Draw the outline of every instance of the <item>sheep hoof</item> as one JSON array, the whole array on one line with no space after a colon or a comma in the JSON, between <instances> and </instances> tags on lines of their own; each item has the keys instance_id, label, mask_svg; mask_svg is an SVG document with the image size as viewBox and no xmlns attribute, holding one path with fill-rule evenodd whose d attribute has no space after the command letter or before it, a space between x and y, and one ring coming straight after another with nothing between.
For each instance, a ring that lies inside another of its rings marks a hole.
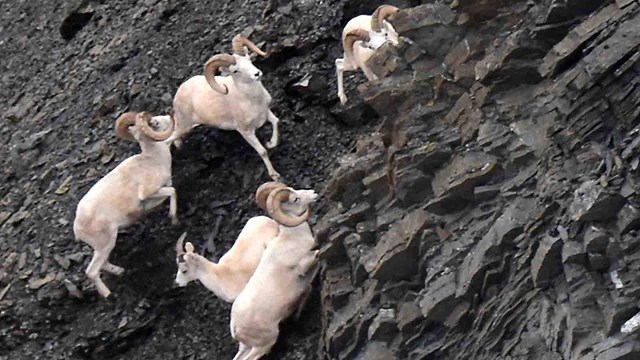
<instances>
[{"instance_id":1,"label":"sheep hoof","mask_svg":"<svg viewBox=\"0 0 640 360\"><path fill-rule=\"evenodd\" d=\"M121 276L125 271L125 269L121 267L112 264L108 264L104 266L104 270L112 274L117 276Z\"/></svg>"},{"instance_id":2,"label":"sheep hoof","mask_svg":"<svg viewBox=\"0 0 640 360\"><path fill-rule=\"evenodd\" d=\"M175 225L179 225L180 222L179 221L177 218L178 217L172 217L171 220L171 224L175 226Z\"/></svg>"},{"instance_id":3,"label":"sheep hoof","mask_svg":"<svg viewBox=\"0 0 640 360\"><path fill-rule=\"evenodd\" d=\"M341 105L345 105L347 101L347 99L346 95L342 94L343 95L339 95Z\"/></svg>"},{"instance_id":4,"label":"sheep hoof","mask_svg":"<svg viewBox=\"0 0 640 360\"><path fill-rule=\"evenodd\" d=\"M266 145L267 149L272 149L276 147L277 146L277 142L272 143L271 141L267 142Z\"/></svg>"}]
</instances>

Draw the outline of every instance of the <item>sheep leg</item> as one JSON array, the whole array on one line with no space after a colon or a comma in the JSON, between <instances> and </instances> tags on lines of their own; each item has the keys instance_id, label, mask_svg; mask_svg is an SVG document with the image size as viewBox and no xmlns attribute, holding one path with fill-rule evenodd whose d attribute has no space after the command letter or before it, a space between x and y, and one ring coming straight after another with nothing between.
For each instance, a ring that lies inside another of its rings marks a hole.
<instances>
[{"instance_id":1,"label":"sheep leg","mask_svg":"<svg viewBox=\"0 0 640 360\"><path fill-rule=\"evenodd\" d=\"M109 256L115 245L117 236L117 227L109 230L109 233L104 234L105 239L97 239L100 240L107 245L101 249L94 249L94 254L90 263L85 272L88 278L93 281L99 294L105 298L109 296L111 292L104 283L100 277L100 271L107 262Z\"/></svg>"},{"instance_id":2,"label":"sheep leg","mask_svg":"<svg viewBox=\"0 0 640 360\"><path fill-rule=\"evenodd\" d=\"M112 264L108 261L107 261L102 265L102 270L104 270L114 275L119 276L123 274L125 270L121 267Z\"/></svg>"},{"instance_id":3,"label":"sheep leg","mask_svg":"<svg viewBox=\"0 0 640 360\"><path fill-rule=\"evenodd\" d=\"M374 73L367 67L363 65L361 68L366 78L371 82L376 81L379 79L377 75Z\"/></svg>"},{"instance_id":4,"label":"sheep leg","mask_svg":"<svg viewBox=\"0 0 640 360\"><path fill-rule=\"evenodd\" d=\"M345 94L343 81L344 63L344 59L340 58L339 58L335 60L336 71L337 77L338 92L338 96L342 105L346 104L347 100L346 94Z\"/></svg>"},{"instance_id":5,"label":"sheep leg","mask_svg":"<svg viewBox=\"0 0 640 360\"><path fill-rule=\"evenodd\" d=\"M148 197L147 199L151 199L164 198L169 197L170 201L170 205L169 216L171 219L173 225L177 225L178 221L176 213L177 211L177 195L174 187L163 187L159 189L156 193Z\"/></svg>"},{"instance_id":6,"label":"sheep leg","mask_svg":"<svg viewBox=\"0 0 640 360\"><path fill-rule=\"evenodd\" d=\"M315 266L318 264L319 250L315 250L313 253L315 254L311 257L307 257L301 260L298 264L299 276L302 277L309 275L309 273L313 268Z\"/></svg>"},{"instance_id":7,"label":"sheep leg","mask_svg":"<svg viewBox=\"0 0 640 360\"><path fill-rule=\"evenodd\" d=\"M267 168L269 176L275 181L278 181L280 177L279 173L274 169L270 161L268 156L267 151L261 144L257 138L255 134L255 129L250 129L252 130L238 131L243 137L258 153L262 159L264 163Z\"/></svg>"},{"instance_id":8,"label":"sheep leg","mask_svg":"<svg viewBox=\"0 0 640 360\"><path fill-rule=\"evenodd\" d=\"M241 359L246 360L258 360L263 356L267 354L271 351L271 349L277 340L278 332L276 332L276 334L274 338L266 345L257 347L258 346L251 348L251 349L247 355L243 358Z\"/></svg>"},{"instance_id":9,"label":"sheep leg","mask_svg":"<svg viewBox=\"0 0 640 360\"><path fill-rule=\"evenodd\" d=\"M249 346L241 342L239 344L239 349L237 353L234 357L233 360L239 360L247 356L247 354L252 348Z\"/></svg>"},{"instance_id":10,"label":"sheep leg","mask_svg":"<svg viewBox=\"0 0 640 360\"><path fill-rule=\"evenodd\" d=\"M278 145L278 125L279 119L273 114L271 110L269 110L267 115L267 119L272 125L273 130L272 131L272 136L269 142L266 143L266 148L271 149Z\"/></svg>"}]
</instances>

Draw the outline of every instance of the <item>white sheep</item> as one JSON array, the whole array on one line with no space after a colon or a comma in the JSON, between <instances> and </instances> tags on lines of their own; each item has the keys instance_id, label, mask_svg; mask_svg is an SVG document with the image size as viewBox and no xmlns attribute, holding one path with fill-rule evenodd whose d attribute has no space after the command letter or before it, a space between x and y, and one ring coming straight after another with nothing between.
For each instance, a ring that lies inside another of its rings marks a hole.
<instances>
[{"instance_id":1,"label":"white sheep","mask_svg":"<svg viewBox=\"0 0 640 360\"><path fill-rule=\"evenodd\" d=\"M84 241L94 249L94 255L86 271L87 276L93 281L99 293L104 297L109 297L110 291L99 277L101 269L120 276L125 270L108 262L108 258L116 243L118 229L131 224L169 198L170 202L169 216L174 224L177 223L176 210L176 192L171 183L171 155L169 138L174 128L174 123L169 116L151 118L147 112L137 113L128 112L117 118L115 129L118 137L128 140L137 140L141 148L141 153L127 158L94 185L78 203L73 229L76 239ZM157 124L168 123L164 130L156 131L149 124Z\"/></svg>"},{"instance_id":2,"label":"white sheep","mask_svg":"<svg viewBox=\"0 0 640 360\"><path fill-rule=\"evenodd\" d=\"M234 54L219 54L210 58L204 66L204 75L194 76L182 84L176 92L173 103L174 116L176 123L176 131L171 139L179 148L181 143L180 138L199 125L205 125L224 130L236 130L260 155L272 179L277 180L279 175L271 164L266 150L256 136L255 131L268 121L273 125L271 140L265 145L270 149L278 145L278 119L269 108L272 98L261 82L262 72L252 64L247 48L264 57L268 55L242 35L236 35L232 42ZM218 69L230 76L214 76Z\"/></svg>"},{"instance_id":3,"label":"white sheep","mask_svg":"<svg viewBox=\"0 0 640 360\"><path fill-rule=\"evenodd\" d=\"M372 15L360 15L350 20L344 28L342 34L342 40L344 52L343 58L339 58L335 61L337 77L338 91L338 95L343 106L347 101L347 97L344 90L343 77L343 71L354 71L360 68L369 81L374 81L379 79L366 65L367 60L368 61L378 48L388 41L397 46L399 42L399 36L392 26L386 19L396 14L400 9L389 5L381 5L376 9Z\"/></svg>"},{"instance_id":4,"label":"white sheep","mask_svg":"<svg viewBox=\"0 0 640 360\"><path fill-rule=\"evenodd\" d=\"M262 208L267 210L270 216L280 223L278 236L269 243L252 277L232 305L230 327L232 337L239 342L239 350L233 360L258 359L271 350L279 335L279 323L293 313L301 304L309 290L318 268L318 250L314 250L316 243L310 227L306 221L309 215L309 205L318 198L314 190L295 190L284 185L271 191L266 201L261 204Z\"/></svg>"},{"instance_id":5,"label":"white sheep","mask_svg":"<svg viewBox=\"0 0 640 360\"><path fill-rule=\"evenodd\" d=\"M266 216L256 216L248 220L232 247L223 255L217 263L212 262L194 252L194 246L188 242L183 249L183 243L186 233L181 236L176 245L178 270L174 281L180 286L185 286L190 282L197 279L217 296L228 302L233 302L238 295L242 291L254 272L269 242L278 236L279 229L278 223ZM270 191L284 185L276 182L269 182L260 186L256 192L256 201L260 204L265 202Z\"/></svg>"}]
</instances>

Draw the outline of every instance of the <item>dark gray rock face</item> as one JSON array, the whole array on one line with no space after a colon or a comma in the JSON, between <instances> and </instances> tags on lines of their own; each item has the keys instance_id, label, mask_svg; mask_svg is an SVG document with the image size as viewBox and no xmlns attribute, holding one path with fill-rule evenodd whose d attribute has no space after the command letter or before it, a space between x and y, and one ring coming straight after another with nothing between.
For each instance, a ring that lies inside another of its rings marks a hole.
<instances>
[{"instance_id":1,"label":"dark gray rock face","mask_svg":"<svg viewBox=\"0 0 640 360\"><path fill-rule=\"evenodd\" d=\"M350 277L348 289L355 301L323 309L323 338L319 350L324 359L376 358L380 353L390 359L640 359L640 343L636 334L640 295L640 190L637 179L640 162L640 4L634 1L456 1L449 4L426 4L402 10L392 21L401 34L415 41L397 49L383 48L377 56L377 71L386 77L380 83L360 86L362 97L381 115L381 143L370 148L360 166L341 167L326 188L331 195L346 188L344 178L360 185L360 199L371 201L372 209L360 220L367 224L367 240L360 245L359 260L350 254L324 266L322 272L331 275L338 268ZM354 280L354 267L364 268ZM344 335L344 324L349 324L349 339ZM323 288L324 298L333 296ZM336 227L334 237L342 236Z\"/></svg>"}]
</instances>

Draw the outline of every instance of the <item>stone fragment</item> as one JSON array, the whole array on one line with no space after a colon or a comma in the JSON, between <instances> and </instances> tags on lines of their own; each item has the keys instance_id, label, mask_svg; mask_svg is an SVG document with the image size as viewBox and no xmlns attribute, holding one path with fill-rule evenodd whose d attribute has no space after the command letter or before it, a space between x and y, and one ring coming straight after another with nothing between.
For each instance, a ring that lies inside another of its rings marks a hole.
<instances>
[{"instance_id":1,"label":"stone fragment","mask_svg":"<svg viewBox=\"0 0 640 360\"><path fill-rule=\"evenodd\" d=\"M584 241L585 251L591 252L604 253L609 243L610 236L602 229L595 226L589 226L585 232Z\"/></svg>"},{"instance_id":2,"label":"stone fragment","mask_svg":"<svg viewBox=\"0 0 640 360\"><path fill-rule=\"evenodd\" d=\"M621 234L624 234L630 231L640 229L640 211L636 208L628 204L622 208L618 214L617 227Z\"/></svg>"},{"instance_id":3,"label":"stone fragment","mask_svg":"<svg viewBox=\"0 0 640 360\"><path fill-rule=\"evenodd\" d=\"M398 307L397 318L398 324L398 328L401 332L405 334L409 334L413 333L417 326L423 319L419 306L413 302L402 302Z\"/></svg>"},{"instance_id":4,"label":"stone fragment","mask_svg":"<svg viewBox=\"0 0 640 360\"><path fill-rule=\"evenodd\" d=\"M424 100L433 98L433 90L427 79L416 78L411 74L399 74L399 75L386 78L378 81L365 83L358 86L358 90L364 101L368 104L380 115L385 115L395 113L399 107L399 104L409 101L413 103L417 103Z\"/></svg>"},{"instance_id":5,"label":"stone fragment","mask_svg":"<svg viewBox=\"0 0 640 360\"><path fill-rule=\"evenodd\" d=\"M624 323L621 328L621 332L624 333L632 333L640 329L640 312L636 314Z\"/></svg>"},{"instance_id":6,"label":"stone fragment","mask_svg":"<svg viewBox=\"0 0 640 360\"><path fill-rule=\"evenodd\" d=\"M372 341L376 341L389 342L394 338L398 330L395 311L394 309L387 309L381 308L368 329L368 339Z\"/></svg>"},{"instance_id":7,"label":"stone fragment","mask_svg":"<svg viewBox=\"0 0 640 360\"><path fill-rule=\"evenodd\" d=\"M405 207L422 202L431 194L430 179L420 170L413 168L409 168L395 173L395 193L396 197Z\"/></svg>"},{"instance_id":8,"label":"stone fragment","mask_svg":"<svg viewBox=\"0 0 640 360\"><path fill-rule=\"evenodd\" d=\"M370 220L366 221L360 222L356 224L356 231L360 236L362 242L367 244L371 244L375 243L377 231L377 224L375 220Z\"/></svg>"},{"instance_id":9,"label":"stone fragment","mask_svg":"<svg viewBox=\"0 0 640 360\"><path fill-rule=\"evenodd\" d=\"M454 213L462 210L469 204L469 200L464 199L454 195L447 194L443 196L435 198L428 202L426 206L425 205L425 210L433 214L440 215L444 215Z\"/></svg>"},{"instance_id":10,"label":"stone fragment","mask_svg":"<svg viewBox=\"0 0 640 360\"><path fill-rule=\"evenodd\" d=\"M56 278L56 274L52 272L50 272L43 278L34 277L30 278L29 283L29 288L33 290L36 290L45 285L51 282Z\"/></svg>"},{"instance_id":11,"label":"stone fragment","mask_svg":"<svg viewBox=\"0 0 640 360\"><path fill-rule=\"evenodd\" d=\"M380 240L367 257L367 259L364 265L366 270L372 278L382 281L409 279L417 274L418 268L417 250L421 232L427 226L431 225L431 220L427 213L421 209L417 209L407 215L402 219L394 223L385 234L382 235Z\"/></svg>"},{"instance_id":12,"label":"stone fragment","mask_svg":"<svg viewBox=\"0 0 640 360\"><path fill-rule=\"evenodd\" d=\"M367 60L366 65L380 80L392 73L398 72L404 69L408 66L406 62L399 52L397 47L389 42L386 42L376 50L374 54Z\"/></svg>"},{"instance_id":13,"label":"stone fragment","mask_svg":"<svg viewBox=\"0 0 640 360\"><path fill-rule=\"evenodd\" d=\"M387 169L382 169L369 175L362 179L362 184L371 191L374 198L378 200L383 198L388 194L391 189L391 186L388 171Z\"/></svg>"},{"instance_id":14,"label":"stone fragment","mask_svg":"<svg viewBox=\"0 0 640 360\"><path fill-rule=\"evenodd\" d=\"M605 256L607 255L596 253L588 253L589 266L591 270L598 271L602 271L608 269L609 265L609 259Z\"/></svg>"},{"instance_id":15,"label":"stone fragment","mask_svg":"<svg viewBox=\"0 0 640 360\"><path fill-rule=\"evenodd\" d=\"M363 245L359 234L355 233L350 233L344 240L344 246L346 249L346 253L350 261L351 269L351 277L353 285L357 287L361 285L368 275L363 264L365 256L364 255L369 251L368 247L364 244Z\"/></svg>"},{"instance_id":16,"label":"stone fragment","mask_svg":"<svg viewBox=\"0 0 640 360\"><path fill-rule=\"evenodd\" d=\"M324 280L322 283L321 295L324 309L329 309L334 312L340 309L348 304L349 296L355 289L352 284L349 265L336 267L326 271L324 274Z\"/></svg>"},{"instance_id":17,"label":"stone fragment","mask_svg":"<svg viewBox=\"0 0 640 360\"><path fill-rule=\"evenodd\" d=\"M488 50L484 58L476 63L475 68L475 79L484 84L493 83L507 84L508 83L516 83L520 84L525 83L537 83L540 79L540 75L537 68L537 62L533 61L527 61L532 55L540 52L541 50L534 47L531 43L525 30L516 30L509 35L495 47ZM528 54L528 57L523 57L523 54Z\"/></svg>"},{"instance_id":18,"label":"stone fragment","mask_svg":"<svg viewBox=\"0 0 640 360\"><path fill-rule=\"evenodd\" d=\"M475 200L480 201L485 201L493 198L499 194L501 186L499 183L494 185L490 185L480 186L474 188L474 196Z\"/></svg>"},{"instance_id":19,"label":"stone fragment","mask_svg":"<svg viewBox=\"0 0 640 360\"><path fill-rule=\"evenodd\" d=\"M459 43L463 34L463 29L455 25L456 15L447 5L440 3L433 3L401 10L391 21L396 31L401 35L413 40L432 56L438 58L443 58L448 53L449 49Z\"/></svg>"},{"instance_id":20,"label":"stone fragment","mask_svg":"<svg viewBox=\"0 0 640 360\"><path fill-rule=\"evenodd\" d=\"M427 321L436 322L442 322L446 320L448 316L454 308L456 304L455 297L457 284L456 281L456 274L453 270L437 278L435 281L425 284L426 293L423 296L419 303L422 314Z\"/></svg>"},{"instance_id":21,"label":"stone fragment","mask_svg":"<svg viewBox=\"0 0 640 360\"><path fill-rule=\"evenodd\" d=\"M618 13L616 5L612 4L604 8L594 15L588 18L573 29L567 35L563 40L555 45L552 50L548 52L538 70L543 77L553 76L562 70L571 63L571 59L579 52L583 45L583 43L587 41L607 26L607 21L615 17Z\"/></svg>"},{"instance_id":22,"label":"stone fragment","mask_svg":"<svg viewBox=\"0 0 640 360\"><path fill-rule=\"evenodd\" d=\"M396 170L412 167L416 168L422 171L426 174L431 174L449 159L451 155L451 150L435 142L429 142L423 145L406 149L402 149L395 154L395 164Z\"/></svg>"},{"instance_id":23,"label":"stone fragment","mask_svg":"<svg viewBox=\"0 0 640 360\"><path fill-rule=\"evenodd\" d=\"M364 349L354 360L397 360L399 359L387 346L384 342L374 341L367 343Z\"/></svg>"},{"instance_id":24,"label":"stone fragment","mask_svg":"<svg viewBox=\"0 0 640 360\"><path fill-rule=\"evenodd\" d=\"M319 254L320 258L328 261L333 262L337 261L347 255L343 244L344 238L352 231L348 227L344 226L335 231L328 236L328 241L321 245Z\"/></svg>"},{"instance_id":25,"label":"stone fragment","mask_svg":"<svg viewBox=\"0 0 640 360\"><path fill-rule=\"evenodd\" d=\"M545 235L539 243L538 248L531 262L531 272L534 283L538 287L543 287L553 278L562 272L561 260L562 238Z\"/></svg>"},{"instance_id":26,"label":"stone fragment","mask_svg":"<svg viewBox=\"0 0 640 360\"><path fill-rule=\"evenodd\" d=\"M452 194L467 199L473 199L473 188L487 182L495 175L500 168L496 157L485 153L477 152L468 152L454 158L449 165L437 172L432 182L432 186L434 194L439 197L448 194Z\"/></svg>"},{"instance_id":27,"label":"stone fragment","mask_svg":"<svg viewBox=\"0 0 640 360\"><path fill-rule=\"evenodd\" d=\"M568 240L563 243L562 254L562 263L571 263L582 264L586 263L586 254L584 250L584 246L578 242L572 240Z\"/></svg>"},{"instance_id":28,"label":"stone fragment","mask_svg":"<svg viewBox=\"0 0 640 360\"><path fill-rule=\"evenodd\" d=\"M579 188L574 193L574 198L569 210L573 220L586 222L591 221L600 221L613 218L620 208L624 205L625 199L620 195L616 193L609 193L595 180L588 180L581 184Z\"/></svg>"}]
</instances>

